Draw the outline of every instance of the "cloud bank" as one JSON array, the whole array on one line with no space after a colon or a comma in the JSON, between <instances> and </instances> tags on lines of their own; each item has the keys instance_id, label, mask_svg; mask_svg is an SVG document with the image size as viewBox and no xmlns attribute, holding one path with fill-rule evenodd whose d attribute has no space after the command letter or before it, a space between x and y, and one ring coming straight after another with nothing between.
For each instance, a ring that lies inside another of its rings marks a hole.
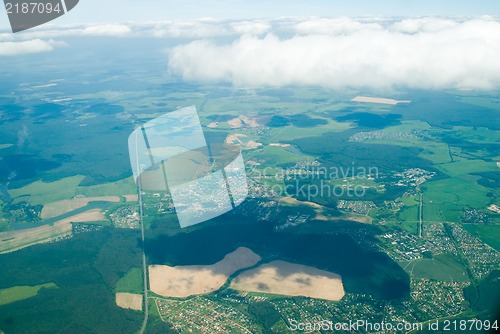
<instances>
[{"instance_id":1,"label":"cloud bank","mask_svg":"<svg viewBox=\"0 0 500 334\"><path fill-rule=\"evenodd\" d=\"M81 32L82 35L91 36L126 36L131 34L133 32L129 26L122 24L102 24L100 25L91 25L84 28Z\"/></svg>"},{"instance_id":2,"label":"cloud bank","mask_svg":"<svg viewBox=\"0 0 500 334\"><path fill-rule=\"evenodd\" d=\"M169 71L189 81L220 81L229 82L239 87L284 86L290 85L319 86L333 88L369 88L380 89L400 87L423 89L491 89L500 88L500 22L488 17L461 21L448 19L428 18L408 19L392 22L372 20L356 20L347 18L333 19L308 19L275 24L273 31L260 38L257 34L246 34L229 43L221 44L206 39L198 40L173 48L169 55ZM278 37L279 32L289 31L289 37Z\"/></svg>"},{"instance_id":3,"label":"cloud bank","mask_svg":"<svg viewBox=\"0 0 500 334\"><path fill-rule=\"evenodd\" d=\"M48 25L19 34L0 33L0 57L50 51L57 47L67 45L52 39L67 40L70 45L75 37L109 38L111 43L112 38L150 39L152 43L178 45L168 50L168 65L171 73L189 81L229 82L238 87L249 88L271 86L317 86L331 88L379 89L396 88L437 89L500 89L500 19L492 17L466 18L450 18L424 17L399 19L378 17L346 18L283 17L275 19L224 20L209 18L194 20L175 20L156 22L115 23L84 25L54 26Z\"/></svg>"},{"instance_id":4,"label":"cloud bank","mask_svg":"<svg viewBox=\"0 0 500 334\"><path fill-rule=\"evenodd\" d=\"M12 56L25 54L45 52L51 51L53 50L53 46L51 42L44 41L39 39L32 40L17 42L0 42L0 56Z\"/></svg>"},{"instance_id":5,"label":"cloud bank","mask_svg":"<svg viewBox=\"0 0 500 334\"><path fill-rule=\"evenodd\" d=\"M80 36L103 37L149 38L190 39L230 37L240 36L244 34L262 35L271 31L272 27L271 21L265 20L243 20L239 21L229 20L218 20L210 18L195 20L176 20L153 22L131 23L116 23L77 25L58 26L47 24L22 33L15 35L8 33L0 33L0 41L12 40L17 39L21 40L55 38L76 37Z\"/></svg>"},{"instance_id":6,"label":"cloud bank","mask_svg":"<svg viewBox=\"0 0 500 334\"><path fill-rule=\"evenodd\" d=\"M204 18L206 19L182 21L169 21L156 23L152 29L146 25L137 27L137 31L140 31L142 35L149 35L155 37L178 38L211 38L231 36L237 36L245 34L260 35L264 34L270 31L272 27L270 21L260 20L253 20L235 21L219 20Z\"/></svg>"}]
</instances>

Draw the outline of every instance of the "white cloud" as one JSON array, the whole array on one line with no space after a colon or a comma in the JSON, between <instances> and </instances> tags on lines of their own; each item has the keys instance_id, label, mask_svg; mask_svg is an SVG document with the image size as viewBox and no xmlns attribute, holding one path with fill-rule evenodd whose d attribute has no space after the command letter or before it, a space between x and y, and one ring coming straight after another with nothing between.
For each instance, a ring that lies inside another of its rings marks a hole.
<instances>
[{"instance_id":1,"label":"white cloud","mask_svg":"<svg viewBox=\"0 0 500 334\"><path fill-rule=\"evenodd\" d=\"M272 26L269 22L263 21L241 21L237 22L232 22L230 25L235 34L242 35L246 34L253 35L263 35L271 30Z\"/></svg>"},{"instance_id":2,"label":"white cloud","mask_svg":"<svg viewBox=\"0 0 500 334\"><path fill-rule=\"evenodd\" d=\"M402 86L412 88L466 88L485 89L500 88L500 22L490 19L480 18L462 22L449 20L428 19L406 20L390 24L370 23L365 20L358 22L348 19L327 20L321 19L309 19L300 21L293 25L296 35L283 39L271 33L263 37L245 35L230 43L221 45L212 41L200 40L175 47L169 55L169 70L187 80L228 81L237 86L269 86L306 85L339 88L349 87L386 88Z\"/></svg>"},{"instance_id":3,"label":"white cloud","mask_svg":"<svg viewBox=\"0 0 500 334\"><path fill-rule=\"evenodd\" d=\"M230 36L237 36L245 34L257 35L261 35L267 32L272 28L269 22L257 20L237 21L218 20L209 18L204 19L183 21L168 21L156 23L151 30L146 26L143 31L152 31L151 35L155 37L186 38L212 38Z\"/></svg>"},{"instance_id":4,"label":"white cloud","mask_svg":"<svg viewBox=\"0 0 500 334\"><path fill-rule=\"evenodd\" d=\"M205 38L223 36L229 35L229 31L226 26L222 24L219 21L210 19L202 19L204 20L190 21L172 21L160 22L155 25L152 30L152 35L155 37L186 38Z\"/></svg>"},{"instance_id":5,"label":"white cloud","mask_svg":"<svg viewBox=\"0 0 500 334\"><path fill-rule=\"evenodd\" d=\"M57 38L61 38L79 36L106 37L138 37L130 26L125 24L93 24L84 26L80 25L73 25L59 26L48 24L26 31L20 34L9 34L14 37L10 39L23 40L40 39Z\"/></svg>"},{"instance_id":6,"label":"white cloud","mask_svg":"<svg viewBox=\"0 0 500 334\"><path fill-rule=\"evenodd\" d=\"M37 29L29 30L20 34L13 34L13 39L20 40L42 39L53 38L61 38L71 36L80 35L83 28L70 27L54 28L56 27L44 28L42 29Z\"/></svg>"},{"instance_id":7,"label":"white cloud","mask_svg":"<svg viewBox=\"0 0 500 334\"><path fill-rule=\"evenodd\" d=\"M44 52L53 51L53 46L51 42L44 41L39 39L35 39L33 40L17 42L0 42L0 56L12 56L26 54Z\"/></svg>"},{"instance_id":8,"label":"white cloud","mask_svg":"<svg viewBox=\"0 0 500 334\"><path fill-rule=\"evenodd\" d=\"M392 29L399 32L412 34L422 32L429 32L427 33L437 32L456 27L460 23L450 19L446 19L430 17L428 18L417 18L407 19L397 22L393 24Z\"/></svg>"},{"instance_id":9,"label":"white cloud","mask_svg":"<svg viewBox=\"0 0 500 334\"><path fill-rule=\"evenodd\" d=\"M54 38L60 38L78 36L111 37L122 37L141 38L145 37L162 38L175 38L190 39L213 38L233 36L240 36L244 34L258 35L262 35L270 31L273 28L270 22L262 20L251 20L239 21L221 20L209 18L205 18L197 20L175 20L156 22L148 22L121 24L115 24L70 25L58 27L53 25L45 25L22 33L18 35L8 34L0 34L0 40L12 40L17 39L22 40Z\"/></svg>"},{"instance_id":10,"label":"white cloud","mask_svg":"<svg viewBox=\"0 0 500 334\"><path fill-rule=\"evenodd\" d=\"M361 22L352 18L312 18L297 23L294 28L295 32L302 35L318 34L335 35L350 34L364 30L382 30L383 28L380 24L372 22Z\"/></svg>"},{"instance_id":11,"label":"white cloud","mask_svg":"<svg viewBox=\"0 0 500 334\"><path fill-rule=\"evenodd\" d=\"M14 38L12 33L0 33L0 41L12 41Z\"/></svg>"},{"instance_id":12,"label":"white cloud","mask_svg":"<svg viewBox=\"0 0 500 334\"><path fill-rule=\"evenodd\" d=\"M82 35L99 36L126 36L132 33L132 29L128 26L123 24L101 24L99 25L91 25L86 27L81 31Z\"/></svg>"}]
</instances>

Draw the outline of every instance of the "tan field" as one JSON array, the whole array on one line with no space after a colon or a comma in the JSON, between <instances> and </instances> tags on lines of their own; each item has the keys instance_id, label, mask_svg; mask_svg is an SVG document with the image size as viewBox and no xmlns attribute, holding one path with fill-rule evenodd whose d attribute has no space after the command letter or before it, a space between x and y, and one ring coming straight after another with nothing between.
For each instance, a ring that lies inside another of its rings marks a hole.
<instances>
[{"instance_id":1,"label":"tan field","mask_svg":"<svg viewBox=\"0 0 500 334\"><path fill-rule=\"evenodd\" d=\"M288 197L284 197L280 198L280 201L289 205L301 205L308 206L314 209L316 214L314 218L314 219L319 220L327 221L330 220L335 220L328 217L323 214L324 207L316 203L312 202L304 201L300 201L292 197L286 196Z\"/></svg>"},{"instance_id":2,"label":"tan field","mask_svg":"<svg viewBox=\"0 0 500 334\"><path fill-rule=\"evenodd\" d=\"M347 220L360 223L367 224L371 224L373 219L367 215L363 215L354 213L343 213L342 215L333 217L324 215L324 210L329 210L323 206L313 202L304 201L300 201L292 197L287 196L280 198L280 201L289 205L303 205L308 206L314 209L316 214L314 219L324 221L332 221Z\"/></svg>"},{"instance_id":3,"label":"tan field","mask_svg":"<svg viewBox=\"0 0 500 334\"><path fill-rule=\"evenodd\" d=\"M370 224L373 222L373 218L367 215L365 215L354 213L343 213L343 216L342 216L338 219L341 220L343 219L359 223L366 224Z\"/></svg>"},{"instance_id":4,"label":"tan field","mask_svg":"<svg viewBox=\"0 0 500 334\"><path fill-rule=\"evenodd\" d=\"M94 209L58 221L51 225L44 225L39 227L28 229L3 232L0 233L0 254L10 252L41 243L48 242L61 237L66 237L72 235L72 222L86 222L103 220L105 217L99 209Z\"/></svg>"},{"instance_id":5,"label":"tan field","mask_svg":"<svg viewBox=\"0 0 500 334\"><path fill-rule=\"evenodd\" d=\"M226 137L225 143L228 144L237 144L239 145L243 143L242 138L246 138L247 136L243 134L237 133L233 134L231 134Z\"/></svg>"},{"instance_id":6,"label":"tan field","mask_svg":"<svg viewBox=\"0 0 500 334\"><path fill-rule=\"evenodd\" d=\"M211 123L207 125L207 127L212 128L216 128L218 126L218 122L211 122Z\"/></svg>"},{"instance_id":7,"label":"tan field","mask_svg":"<svg viewBox=\"0 0 500 334\"><path fill-rule=\"evenodd\" d=\"M73 216L69 218L72 223L85 222L93 222L97 221L106 220L106 218L102 212L101 209L92 209L79 214Z\"/></svg>"},{"instance_id":8,"label":"tan field","mask_svg":"<svg viewBox=\"0 0 500 334\"><path fill-rule=\"evenodd\" d=\"M140 311L142 311L142 304L143 296L139 294L123 293L116 293L116 305L122 308L135 310Z\"/></svg>"},{"instance_id":9,"label":"tan field","mask_svg":"<svg viewBox=\"0 0 500 334\"><path fill-rule=\"evenodd\" d=\"M250 140L245 144L245 148L252 149L258 148L259 147L263 145L264 144L251 140Z\"/></svg>"},{"instance_id":10,"label":"tan field","mask_svg":"<svg viewBox=\"0 0 500 334\"><path fill-rule=\"evenodd\" d=\"M399 103L411 103L411 100L397 100L385 98L370 97L364 96L358 96L350 100L355 102L374 103L383 104L396 105Z\"/></svg>"},{"instance_id":11,"label":"tan field","mask_svg":"<svg viewBox=\"0 0 500 334\"><path fill-rule=\"evenodd\" d=\"M237 133L235 134L228 135L225 141L226 144L231 144L240 145L245 149L254 149L259 147L263 145L263 144L252 140L248 140L248 139L247 135Z\"/></svg>"},{"instance_id":12,"label":"tan field","mask_svg":"<svg viewBox=\"0 0 500 334\"><path fill-rule=\"evenodd\" d=\"M235 278L231 284L231 288L242 291L267 293L290 296L304 296L314 298L337 301L342 299L345 293L342 282L341 276L311 267L282 261L274 261L242 273Z\"/></svg>"},{"instance_id":13,"label":"tan field","mask_svg":"<svg viewBox=\"0 0 500 334\"><path fill-rule=\"evenodd\" d=\"M228 121L228 125L229 124L231 128L236 129L240 128L244 125L243 124L240 118L235 118L233 119Z\"/></svg>"},{"instance_id":14,"label":"tan field","mask_svg":"<svg viewBox=\"0 0 500 334\"><path fill-rule=\"evenodd\" d=\"M63 200L46 204L43 208L41 214L41 219L48 219L59 216L68 212L81 208L85 206L90 202L95 201L117 202L121 201L120 200L119 196L102 196L98 197L78 198L67 200Z\"/></svg>"},{"instance_id":15,"label":"tan field","mask_svg":"<svg viewBox=\"0 0 500 334\"><path fill-rule=\"evenodd\" d=\"M178 266L174 267L163 265L153 265L149 266L149 279L151 291L159 295L166 297L185 297L213 292L219 289L235 271L252 266L259 262L261 258L249 249L244 247L240 247L228 254L220 261L212 265L204 265Z\"/></svg>"},{"instance_id":16,"label":"tan field","mask_svg":"<svg viewBox=\"0 0 500 334\"><path fill-rule=\"evenodd\" d=\"M238 117L228 121L228 125L229 124L231 128L236 129L244 127L248 127L252 128L255 127L259 127L260 125L256 120L255 118L251 118L245 115L242 115Z\"/></svg>"},{"instance_id":17,"label":"tan field","mask_svg":"<svg viewBox=\"0 0 500 334\"><path fill-rule=\"evenodd\" d=\"M285 197L280 198L280 201L288 204L295 205L306 205L311 207L315 209L323 209L323 206L313 202L301 201L289 196Z\"/></svg>"},{"instance_id":18,"label":"tan field","mask_svg":"<svg viewBox=\"0 0 500 334\"><path fill-rule=\"evenodd\" d=\"M128 202L133 202L138 201L138 195L136 194L130 194L126 195L122 195L126 200Z\"/></svg>"}]
</instances>

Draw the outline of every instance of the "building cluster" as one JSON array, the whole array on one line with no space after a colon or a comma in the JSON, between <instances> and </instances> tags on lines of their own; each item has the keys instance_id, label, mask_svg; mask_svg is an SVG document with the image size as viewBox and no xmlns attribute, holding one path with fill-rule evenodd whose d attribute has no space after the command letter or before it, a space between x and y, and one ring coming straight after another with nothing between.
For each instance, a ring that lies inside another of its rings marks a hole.
<instances>
[{"instance_id":1,"label":"building cluster","mask_svg":"<svg viewBox=\"0 0 500 334\"><path fill-rule=\"evenodd\" d=\"M468 262L471 273L478 280L486 277L494 270L500 270L500 253L491 247L472 235L457 224L450 224L453 236L457 243L459 250L463 256Z\"/></svg>"},{"instance_id":2,"label":"building cluster","mask_svg":"<svg viewBox=\"0 0 500 334\"><path fill-rule=\"evenodd\" d=\"M158 310L163 321L170 323L174 329L181 333L186 332L205 333L209 334L214 333L246 333L250 334L257 333L257 328L250 317L235 308L222 303L203 296L199 296L186 300L180 301L157 298L155 299Z\"/></svg>"},{"instance_id":3,"label":"building cluster","mask_svg":"<svg viewBox=\"0 0 500 334\"><path fill-rule=\"evenodd\" d=\"M415 130L407 131L391 132L383 131L377 130L379 131L359 132L351 136L349 139L350 142L362 142L368 140L392 140L399 141L397 140L405 141L418 139L422 137L421 131Z\"/></svg>"},{"instance_id":4,"label":"building cluster","mask_svg":"<svg viewBox=\"0 0 500 334\"><path fill-rule=\"evenodd\" d=\"M86 223L72 223L72 233L75 234L90 232L100 230L104 227L103 226L98 224Z\"/></svg>"},{"instance_id":5,"label":"building cluster","mask_svg":"<svg viewBox=\"0 0 500 334\"><path fill-rule=\"evenodd\" d=\"M118 228L135 229L140 228L140 222L139 209L137 205L133 205L129 206L121 206L119 207L111 213L109 215L113 225Z\"/></svg>"},{"instance_id":6,"label":"building cluster","mask_svg":"<svg viewBox=\"0 0 500 334\"><path fill-rule=\"evenodd\" d=\"M463 289L469 285L469 282L438 281L427 279L411 279L411 294L412 298L418 306L418 308L427 314L432 319L456 315L466 310L465 299Z\"/></svg>"},{"instance_id":7,"label":"building cluster","mask_svg":"<svg viewBox=\"0 0 500 334\"><path fill-rule=\"evenodd\" d=\"M462 211L462 215L461 220L463 223L484 224L488 224L492 222L492 219L488 214L484 213L477 209L472 209L466 208Z\"/></svg>"},{"instance_id":8,"label":"building cluster","mask_svg":"<svg viewBox=\"0 0 500 334\"><path fill-rule=\"evenodd\" d=\"M410 168L412 169L407 169L400 173L393 174L397 181L393 185L400 186L409 186L416 187L435 176L436 174L435 172L431 172L420 168Z\"/></svg>"},{"instance_id":9,"label":"building cluster","mask_svg":"<svg viewBox=\"0 0 500 334\"><path fill-rule=\"evenodd\" d=\"M397 262L409 261L423 258L427 252L434 254L441 253L441 250L439 246L415 235L402 230L392 230L381 235L379 239L383 242L385 252L393 259Z\"/></svg>"},{"instance_id":10,"label":"building cluster","mask_svg":"<svg viewBox=\"0 0 500 334\"><path fill-rule=\"evenodd\" d=\"M370 201L357 201L339 200L337 204L337 208L340 210L349 212L353 212L359 214L367 215L370 211L377 208L377 207L374 202Z\"/></svg>"}]
</instances>

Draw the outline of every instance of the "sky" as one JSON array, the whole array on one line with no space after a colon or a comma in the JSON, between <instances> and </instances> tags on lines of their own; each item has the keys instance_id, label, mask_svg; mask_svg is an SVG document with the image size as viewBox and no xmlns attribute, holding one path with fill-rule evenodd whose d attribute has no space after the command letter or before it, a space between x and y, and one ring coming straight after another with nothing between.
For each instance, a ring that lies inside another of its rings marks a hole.
<instances>
[{"instance_id":1,"label":"sky","mask_svg":"<svg viewBox=\"0 0 500 334\"><path fill-rule=\"evenodd\" d=\"M209 17L226 19L272 18L286 16L318 16L323 17L346 16L429 16L500 15L500 1L494 0L477 0L473 1L465 0L369 0L350 1L344 0L310 0L306 1L288 0L194 0L175 1L169 0L80 0L79 4L68 14L57 19L57 23L63 24L82 23L117 23L168 20L195 19ZM7 29L9 25L5 10L0 12L0 29Z\"/></svg>"},{"instance_id":2,"label":"sky","mask_svg":"<svg viewBox=\"0 0 500 334\"><path fill-rule=\"evenodd\" d=\"M0 33L0 57L12 57L35 53L47 53L59 48L70 48L75 38L81 36L108 39L111 44L114 38L141 39L146 38L155 40L158 45L165 45L165 66L171 74L189 82L225 82L241 88L299 86L311 86L338 89L348 88L385 90L400 87L415 89L432 89L489 90L500 89L500 0L447 0L363 1L313 0L301 2L294 0L281 1L259 0L250 1L234 0L177 1L163 0L107 0L104 5L96 0L82 0L72 11L48 24L15 34L5 30Z\"/></svg>"}]
</instances>

